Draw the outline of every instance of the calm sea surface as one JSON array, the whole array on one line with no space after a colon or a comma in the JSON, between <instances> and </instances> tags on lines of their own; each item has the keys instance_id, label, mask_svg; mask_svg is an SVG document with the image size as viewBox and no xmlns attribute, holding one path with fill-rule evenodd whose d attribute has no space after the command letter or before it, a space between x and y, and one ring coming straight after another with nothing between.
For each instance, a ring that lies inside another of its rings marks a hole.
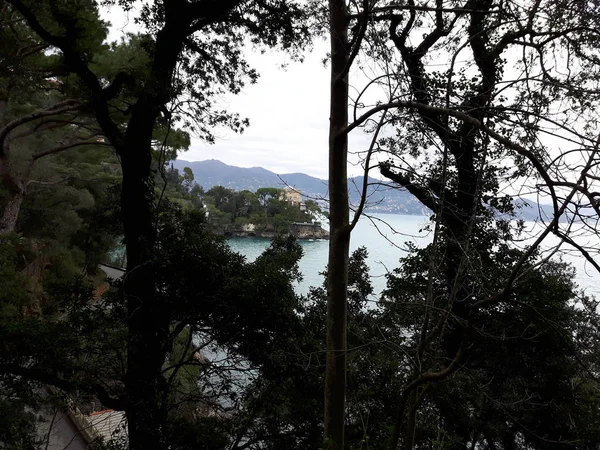
<instances>
[{"instance_id":1,"label":"calm sea surface","mask_svg":"<svg viewBox=\"0 0 600 450\"><path fill-rule=\"evenodd\" d=\"M350 249L352 251L362 246L366 247L369 254L368 263L376 294L385 288L386 273L397 267L399 258L406 255L406 244L411 242L420 247L428 244L432 239L433 233L423 230L429 221L427 216L413 216L390 214L374 215L371 219L365 217L361 218L352 234ZM305 253L299 264L304 279L297 287L298 293L307 293L310 286L317 286L323 284L323 277L318 273L322 272L327 262L328 241L299 241ZM576 283L589 294L600 296L600 288L599 277L594 268L587 264L582 257L573 252L563 254L563 259L573 264L577 270ZM252 262L270 243L269 239L249 238L231 238L228 242L233 249L244 255ZM557 238L549 237L545 248L550 247L558 242ZM529 223L529 228L534 231L540 227Z\"/></svg>"}]
</instances>

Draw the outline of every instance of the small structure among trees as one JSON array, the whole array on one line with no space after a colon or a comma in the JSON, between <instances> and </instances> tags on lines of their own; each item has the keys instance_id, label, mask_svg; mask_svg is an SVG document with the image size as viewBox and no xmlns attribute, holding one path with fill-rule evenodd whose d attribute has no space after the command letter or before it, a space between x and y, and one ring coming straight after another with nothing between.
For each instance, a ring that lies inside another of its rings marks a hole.
<instances>
[{"instance_id":1,"label":"small structure among trees","mask_svg":"<svg viewBox=\"0 0 600 450\"><path fill-rule=\"evenodd\" d=\"M298 205L302 205L303 203L302 197L300 192L294 188L286 186L281 192L279 199L286 201L293 206Z\"/></svg>"}]
</instances>

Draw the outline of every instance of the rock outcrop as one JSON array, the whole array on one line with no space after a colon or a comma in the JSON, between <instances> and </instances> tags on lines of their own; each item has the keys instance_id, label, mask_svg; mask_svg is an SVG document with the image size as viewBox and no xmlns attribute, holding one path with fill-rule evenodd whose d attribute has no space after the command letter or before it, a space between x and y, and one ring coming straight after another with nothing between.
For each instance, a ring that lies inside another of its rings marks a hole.
<instances>
[{"instance_id":1,"label":"rock outcrop","mask_svg":"<svg viewBox=\"0 0 600 450\"><path fill-rule=\"evenodd\" d=\"M320 222L316 222L314 223L293 223L291 227L291 233L298 239L329 239L329 232L322 228Z\"/></svg>"},{"instance_id":2,"label":"rock outcrop","mask_svg":"<svg viewBox=\"0 0 600 450\"><path fill-rule=\"evenodd\" d=\"M271 239L277 235L287 233L291 234L300 240L315 239L329 239L329 232L322 228L320 221L312 223L292 223L287 231L284 229L276 229L273 225L260 226L252 224L247 224L239 226L229 226L219 229L214 231L229 237L248 237L267 238Z\"/></svg>"}]
</instances>

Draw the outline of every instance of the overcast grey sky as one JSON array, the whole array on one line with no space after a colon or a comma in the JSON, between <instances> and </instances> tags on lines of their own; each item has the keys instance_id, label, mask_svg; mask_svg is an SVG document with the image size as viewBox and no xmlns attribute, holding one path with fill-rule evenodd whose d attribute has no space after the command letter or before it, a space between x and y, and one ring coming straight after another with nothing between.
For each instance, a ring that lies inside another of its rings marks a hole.
<instances>
[{"instance_id":1,"label":"overcast grey sky","mask_svg":"<svg viewBox=\"0 0 600 450\"><path fill-rule=\"evenodd\" d=\"M329 70L320 61L327 51L327 43L320 43L314 52L307 55L304 63L291 62L283 53L253 54L248 57L261 76L256 84L246 87L241 94L227 99L227 108L250 119L250 126L243 134L221 133L215 145L208 145L198 140L193 140L191 149L180 158L192 160L218 159L228 164L246 167L261 166L278 173L302 172L323 178L327 176L327 153L329 108L328 81ZM289 63L285 70L279 66Z\"/></svg>"},{"instance_id":2,"label":"overcast grey sky","mask_svg":"<svg viewBox=\"0 0 600 450\"><path fill-rule=\"evenodd\" d=\"M321 178L327 178L327 159L329 104L329 69L321 63L327 54L329 46L328 41L317 41L311 53L307 53L303 63L291 61L288 55L278 52L269 52L265 54L249 50L248 59L261 75L256 84L247 86L240 95L223 98L219 105L250 119L250 126L240 135L225 130L219 131L217 143L210 145L193 138L189 151L181 155L180 159L195 161L217 159L227 164L245 167L260 166L278 173L302 172ZM118 40L124 31L137 32L132 17L125 16L120 8L113 7L102 11L103 18L113 24L109 40ZM351 136L351 150L361 150L368 145L368 138L359 134ZM350 164L348 172L352 175L359 175L363 170Z\"/></svg>"}]
</instances>

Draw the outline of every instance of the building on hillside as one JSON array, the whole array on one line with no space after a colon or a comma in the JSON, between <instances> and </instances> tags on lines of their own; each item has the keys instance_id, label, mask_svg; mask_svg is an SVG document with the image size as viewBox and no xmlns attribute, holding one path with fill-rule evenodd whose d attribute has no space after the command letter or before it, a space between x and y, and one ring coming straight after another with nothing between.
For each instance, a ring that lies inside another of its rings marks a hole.
<instances>
[{"instance_id":1,"label":"building on hillside","mask_svg":"<svg viewBox=\"0 0 600 450\"><path fill-rule=\"evenodd\" d=\"M52 407L42 407L36 412L38 417L37 434L43 448L47 450L87 450L96 448L99 440L125 448L127 443L127 425L125 413L104 408L98 399L75 400L63 394L57 388L46 386L39 391L44 396L60 396L65 402L61 405L51 402ZM106 274L106 280L96 285L94 300L99 301L102 296L109 288L108 279L119 280L125 273L124 269L110 265L100 264L99 269Z\"/></svg>"},{"instance_id":2,"label":"building on hillside","mask_svg":"<svg viewBox=\"0 0 600 450\"><path fill-rule=\"evenodd\" d=\"M297 190L291 187L287 186L282 191L280 196L280 200L285 200L290 204L294 206L299 206L303 205L301 193Z\"/></svg>"},{"instance_id":3,"label":"building on hillside","mask_svg":"<svg viewBox=\"0 0 600 450\"><path fill-rule=\"evenodd\" d=\"M104 409L96 410L95 402L79 406L67 397L67 401L61 408L56 405L52 408L43 408L38 411L37 434L43 448L47 450L88 450L96 447L99 440L127 447L127 424L124 412ZM53 388L46 385L41 392L47 395L55 395L60 392ZM80 406L85 406L84 411L80 410Z\"/></svg>"}]
</instances>

